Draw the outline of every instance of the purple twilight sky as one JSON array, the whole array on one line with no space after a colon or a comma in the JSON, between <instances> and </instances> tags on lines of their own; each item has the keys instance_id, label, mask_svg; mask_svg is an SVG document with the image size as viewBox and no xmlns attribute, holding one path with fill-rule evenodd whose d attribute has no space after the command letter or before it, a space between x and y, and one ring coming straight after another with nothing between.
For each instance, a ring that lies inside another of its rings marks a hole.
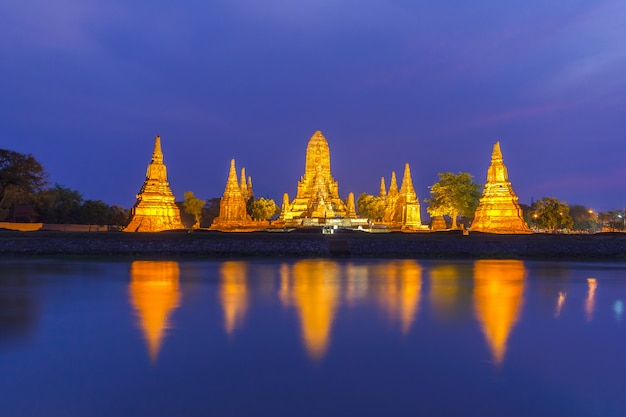
<instances>
[{"instance_id":1,"label":"purple twilight sky","mask_svg":"<svg viewBox=\"0 0 626 417\"><path fill-rule=\"evenodd\" d=\"M33 154L49 172L52 181L80 191L86 199L96 199L130 208L143 182L156 134L161 135L170 184L178 200L190 189L200 198L221 197L231 157L252 176L256 196L274 197L279 205L285 191L293 198L298 180L303 173L306 143L317 128L323 132L330 144L332 171L342 195L378 192L381 175L388 179L392 169L401 176L405 161L410 163L418 197L423 201L440 171L469 171L478 183L484 183L493 145L499 139L512 183L521 203L530 203L531 197L553 196L572 204L585 204L598 211L626 206L626 1L558 0L463 1L321 0L222 0L173 2L132 0L10 0L0 3L0 147Z\"/></svg>"}]
</instances>

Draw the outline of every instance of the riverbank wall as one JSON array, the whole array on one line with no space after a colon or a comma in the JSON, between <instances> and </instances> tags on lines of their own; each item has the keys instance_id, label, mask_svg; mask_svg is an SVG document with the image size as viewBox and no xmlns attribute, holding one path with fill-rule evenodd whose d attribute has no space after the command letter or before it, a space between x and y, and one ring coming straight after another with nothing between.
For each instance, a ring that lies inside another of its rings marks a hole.
<instances>
[{"instance_id":1,"label":"riverbank wall","mask_svg":"<svg viewBox=\"0 0 626 417\"><path fill-rule=\"evenodd\" d=\"M273 258L280 257L303 258L328 258L333 257L366 258L461 259L529 259L626 261L626 233L604 233L589 235L554 235L544 234L522 235L498 235L475 233L465 236L457 232L423 233L398 233L372 234L360 232L348 232L329 235L311 232L292 232L288 233L266 232L242 233L198 232L129 233L113 232L106 233L98 232L20 232L2 231L0 235L0 257L27 256L124 256L136 258L173 258L186 257L223 259L232 258Z\"/></svg>"}]
</instances>

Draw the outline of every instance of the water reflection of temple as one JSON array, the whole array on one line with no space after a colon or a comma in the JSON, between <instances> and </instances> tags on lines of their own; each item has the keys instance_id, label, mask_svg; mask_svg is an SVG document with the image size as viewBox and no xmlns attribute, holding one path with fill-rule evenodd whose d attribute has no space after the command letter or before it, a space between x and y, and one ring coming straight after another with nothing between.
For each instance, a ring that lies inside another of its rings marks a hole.
<instances>
[{"instance_id":1,"label":"water reflection of temple","mask_svg":"<svg viewBox=\"0 0 626 417\"><path fill-rule=\"evenodd\" d=\"M300 318L303 343L310 358L314 360L321 360L328 348L333 321L339 301L340 285L340 268L336 262L324 260L305 260L297 262L292 266L285 265L281 266L281 285L279 295L284 305L296 307Z\"/></svg>"},{"instance_id":2,"label":"water reflection of temple","mask_svg":"<svg viewBox=\"0 0 626 417\"><path fill-rule=\"evenodd\" d=\"M129 287L130 300L138 317L138 324L144 334L148 347L150 357L152 361L156 361L166 329L171 327L169 319L174 309L178 307L180 302L179 279L179 267L177 262L167 261L134 261L131 265L131 281Z\"/></svg>"},{"instance_id":3,"label":"water reflection of temple","mask_svg":"<svg viewBox=\"0 0 626 417\"><path fill-rule=\"evenodd\" d=\"M246 274L246 263L238 261L229 261L221 263L220 272L221 279L220 294L220 300L224 313L224 326L227 334L231 335L237 327L240 327L243 322L248 306L248 300Z\"/></svg>"},{"instance_id":4,"label":"water reflection of temple","mask_svg":"<svg viewBox=\"0 0 626 417\"><path fill-rule=\"evenodd\" d=\"M412 260L406 260L402 261L394 261L381 264L379 267L375 268L375 272L381 275L377 281L378 285L376 289L377 295L383 308L386 310L392 320L398 320L401 324L402 332L406 334L409 330L416 317L419 306L421 296L422 278L422 268L418 263Z\"/></svg>"},{"instance_id":5,"label":"water reflection of temple","mask_svg":"<svg viewBox=\"0 0 626 417\"><path fill-rule=\"evenodd\" d=\"M522 261L512 260L479 260L474 263L474 303L476 316L481 325L483 332L492 352L493 359L496 364L502 363L506 352L508 338L513 327L518 320L523 302L525 268Z\"/></svg>"},{"instance_id":6,"label":"water reflection of temple","mask_svg":"<svg viewBox=\"0 0 626 417\"><path fill-rule=\"evenodd\" d=\"M469 306L469 311L471 311L471 287L461 284L467 282L461 279L467 272L455 263L444 263L435 265L429 270L429 302L434 316L441 320L447 320L466 313Z\"/></svg>"}]
</instances>

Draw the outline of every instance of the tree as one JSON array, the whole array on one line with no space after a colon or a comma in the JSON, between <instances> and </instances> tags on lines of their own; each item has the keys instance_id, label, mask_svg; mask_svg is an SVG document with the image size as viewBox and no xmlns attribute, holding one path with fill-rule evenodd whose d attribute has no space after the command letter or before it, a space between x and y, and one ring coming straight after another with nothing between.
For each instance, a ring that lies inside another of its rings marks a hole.
<instances>
[{"instance_id":1,"label":"tree","mask_svg":"<svg viewBox=\"0 0 626 417\"><path fill-rule=\"evenodd\" d=\"M194 216L195 222L193 226L194 229L199 228L202 217L202 210L205 204L205 200L197 199L192 191L188 191L184 193L183 210L187 213Z\"/></svg>"},{"instance_id":2,"label":"tree","mask_svg":"<svg viewBox=\"0 0 626 417\"><path fill-rule=\"evenodd\" d=\"M578 231L591 231L595 232L598 228L598 218L597 214L587 207L580 205L572 205L570 208L570 215L573 221L573 225L572 229Z\"/></svg>"},{"instance_id":3,"label":"tree","mask_svg":"<svg viewBox=\"0 0 626 417\"><path fill-rule=\"evenodd\" d=\"M559 229L567 229L572 228L573 222L569 212L570 210L567 204L552 197L543 197L535 202L533 206L533 217L537 225L541 228L553 231Z\"/></svg>"},{"instance_id":4,"label":"tree","mask_svg":"<svg viewBox=\"0 0 626 417\"><path fill-rule=\"evenodd\" d=\"M474 183L473 178L469 173L461 172L457 174L449 172L438 173L439 181L430 186L430 190L431 198L426 200L429 204L427 211L433 217L447 215L451 217L453 230L457 228L457 217L460 215L469 218L473 218L475 212L479 202L481 185Z\"/></svg>"},{"instance_id":5,"label":"tree","mask_svg":"<svg viewBox=\"0 0 626 417\"><path fill-rule=\"evenodd\" d=\"M41 164L30 154L26 155L17 152L4 149L0 149L0 214L1 218L5 218L9 212L5 209L14 203L20 203L26 200L33 200L35 194L39 192L47 183L47 174Z\"/></svg>"},{"instance_id":6,"label":"tree","mask_svg":"<svg viewBox=\"0 0 626 417\"><path fill-rule=\"evenodd\" d=\"M129 210L117 205L113 205L109 207L109 211L107 219L107 224L111 225L120 226L125 226L129 223L130 219L130 210Z\"/></svg>"},{"instance_id":7,"label":"tree","mask_svg":"<svg viewBox=\"0 0 626 417\"><path fill-rule=\"evenodd\" d=\"M250 206L250 213L251 217L255 220L267 220L280 213L280 210L276 204L274 200L261 197L259 198L255 198L251 201Z\"/></svg>"},{"instance_id":8,"label":"tree","mask_svg":"<svg viewBox=\"0 0 626 417\"><path fill-rule=\"evenodd\" d=\"M604 229L608 229L610 231L623 231L626 227L626 211L618 210L610 210L610 211L598 213L598 219Z\"/></svg>"},{"instance_id":9,"label":"tree","mask_svg":"<svg viewBox=\"0 0 626 417\"><path fill-rule=\"evenodd\" d=\"M54 223L59 224L80 223L80 211L83 200L82 196L79 192L55 183L54 187L41 191L37 194L37 207L44 223Z\"/></svg>"},{"instance_id":10,"label":"tree","mask_svg":"<svg viewBox=\"0 0 626 417\"><path fill-rule=\"evenodd\" d=\"M385 201L383 197L381 197L365 194L367 193L363 193L358 196L357 202L357 210L359 215L373 221L381 221L384 215L385 205Z\"/></svg>"},{"instance_id":11,"label":"tree","mask_svg":"<svg viewBox=\"0 0 626 417\"><path fill-rule=\"evenodd\" d=\"M79 219L78 223L85 224L100 225L104 225L108 224L108 220L110 211L110 207L105 203L100 200L85 200L81 206L79 212L80 212Z\"/></svg>"},{"instance_id":12,"label":"tree","mask_svg":"<svg viewBox=\"0 0 626 417\"><path fill-rule=\"evenodd\" d=\"M202 218L201 223L202 227L210 227L214 219L219 216L220 212L220 204L221 198L217 197L206 199L206 203L202 209Z\"/></svg>"}]
</instances>

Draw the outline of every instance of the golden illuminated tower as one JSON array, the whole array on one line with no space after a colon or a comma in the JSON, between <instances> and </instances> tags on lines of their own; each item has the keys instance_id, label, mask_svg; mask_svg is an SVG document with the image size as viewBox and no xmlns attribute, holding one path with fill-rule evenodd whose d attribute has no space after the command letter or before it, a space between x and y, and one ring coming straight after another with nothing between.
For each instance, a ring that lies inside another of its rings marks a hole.
<instances>
[{"instance_id":1,"label":"golden illuminated tower","mask_svg":"<svg viewBox=\"0 0 626 417\"><path fill-rule=\"evenodd\" d=\"M305 218L324 218L345 217L347 212L346 205L339 197L338 190L338 184L331 175L330 164L330 152L328 142L320 131L316 131L310 139L307 146L305 168L305 174L298 183L297 195L288 207L281 212L280 219L287 220Z\"/></svg>"},{"instance_id":2,"label":"golden illuminated tower","mask_svg":"<svg viewBox=\"0 0 626 417\"><path fill-rule=\"evenodd\" d=\"M383 218L383 222L392 225L397 225L407 229L417 229L422 227L421 220L420 205L416 195L412 180L409 164L406 163L400 191L397 191L397 185L395 176L395 172L392 172L392 180L389 192L386 198L385 211Z\"/></svg>"},{"instance_id":3,"label":"golden illuminated tower","mask_svg":"<svg viewBox=\"0 0 626 417\"><path fill-rule=\"evenodd\" d=\"M348 196L348 198L346 208L347 212L346 213L346 217L349 218L356 218L357 216L355 206L355 202L354 195L351 191Z\"/></svg>"},{"instance_id":4,"label":"golden illuminated tower","mask_svg":"<svg viewBox=\"0 0 626 417\"><path fill-rule=\"evenodd\" d=\"M385 198L387 194L386 189L384 177L381 177L381 181L380 186L378 197L380 197Z\"/></svg>"},{"instance_id":5,"label":"golden illuminated tower","mask_svg":"<svg viewBox=\"0 0 626 417\"><path fill-rule=\"evenodd\" d=\"M238 184L234 158L232 159L228 178L223 196L220 201L220 215L213 220L212 228L228 228L242 226L253 221L247 213L246 204L246 199L239 183ZM242 171L242 176L245 176L245 171ZM241 183L245 185L245 180Z\"/></svg>"},{"instance_id":6,"label":"golden illuminated tower","mask_svg":"<svg viewBox=\"0 0 626 417\"><path fill-rule=\"evenodd\" d=\"M139 320L139 326L143 331L148 347L150 357L152 362L156 361L165 332L170 327L169 319L174 309L178 307L180 298L179 285L179 268L177 262L167 261L134 261L131 265L131 282L129 286L130 301L134 308Z\"/></svg>"},{"instance_id":7,"label":"golden illuminated tower","mask_svg":"<svg viewBox=\"0 0 626 417\"><path fill-rule=\"evenodd\" d=\"M140 191L137 195L137 201L131 211L132 215L131 220L124 230L128 232L156 232L166 230L184 229L180 216L180 211L175 202L175 198L169 186L166 167L163 161L163 154L161 148L160 137L156 136L153 154L151 162L148 166L145 181Z\"/></svg>"},{"instance_id":8,"label":"golden illuminated tower","mask_svg":"<svg viewBox=\"0 0 626 417\"><path fill-rule=\"evenodd\" d=\"M303 260L295 263L291 269L286 265L281 266L281 287L279 295L283 303L287 305L294 305L299 313L302 330L302 338L310 358L314 360L320 360L324 355L328 347L333 320L339 301L339 267L336 262L323 260Z\"/></svg>"},{"instance_id":9,"label":"golden illuminated tower","mask_svg":"<svg viewBox=\"0 0 626 417\"><path fill-rule=\"evenodd\" d=\"M513 327L518 320L523 301L525 270L524 262L516 260L477 260L474 265L474 303L476 316L481 325L484 334L491 349L495 364L502 364L506 351L508 337Z\"/></svg>"},{"instance_id":10,"label":"golden illuminated tower","mask_svg":"<svg viewBox=\"0 0 626 417\"><path fill-rule=\"evenodd\" d=\"M487 176L487 182L485 186L470 229L472 231L508 234L517 234L532 233L523 218L522 210L518 202L518 198L513 191L509 181L507 169L504 164L499 141L494 146L490 165Z\"/></svg>"},{"instance_id":11,"label":"golden illuminated tower","mask_svg":"<svg viewBox=\"0 0 626 417\"><path fill-rule=\"evenodd\" d=\"M220 267L221 282L220 291L220 299L224 312L224 326L227 334L231 335L237 327L239 327L243 321L248 305L246 274L246 263L238 261L228 261L222 263Z\"/></svg>"}]
</instances>

